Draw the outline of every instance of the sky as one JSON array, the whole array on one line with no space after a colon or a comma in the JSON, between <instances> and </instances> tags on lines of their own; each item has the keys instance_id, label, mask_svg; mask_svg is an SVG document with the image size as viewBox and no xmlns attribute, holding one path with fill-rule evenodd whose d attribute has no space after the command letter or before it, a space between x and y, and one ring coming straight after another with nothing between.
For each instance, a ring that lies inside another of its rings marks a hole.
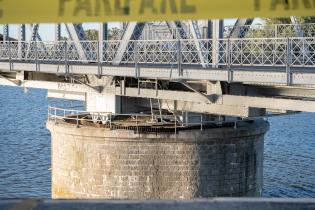
<instances>
[{"instance_id":1,"label":"sky","mask_svg":"<svg viewBox=\"0 0 315 210\"><path fill-rule=\"evenodd\" d=\"M43 41L53 41L55 38L55 33L54 28L55 28L54 24L40 24L39 31L39 33ZM16 25L10 25L9 34L10 32L10 37L17 39L18 35L18 26ZM85 30L92 29L98 30L99 28L99 24L97 23L84 23L83 26ZM236 19L229 19L224 21L225 25L232 25L235 23ZM30 29L29 31L27 26L26 28L26 37L27 41L30 38L31 34ZM64 25L62 23L62 36L67 37L67 33ZM120 23L109 23L109 28L114 27L119 27ZM3 32L3 25L0 25L0 34L4 33ZM260 22L259 18L255 20L254 24Z\"/></svg>"}]
</instances>

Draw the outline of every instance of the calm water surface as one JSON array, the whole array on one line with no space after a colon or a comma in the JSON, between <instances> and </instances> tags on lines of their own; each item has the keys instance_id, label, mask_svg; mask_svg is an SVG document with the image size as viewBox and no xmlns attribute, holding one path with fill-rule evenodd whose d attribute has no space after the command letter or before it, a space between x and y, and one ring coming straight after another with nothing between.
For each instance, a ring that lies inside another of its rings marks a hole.
<instances>
[{"instance_id":1,"label":"calm water surface","mask_svg":"<svg viewBox=\"0 0 315 210\"><path fill-rule=\"evenodd\" d=\"M46 91L42 90L31 90L25 94L21 88L4 87L0 86L0 194L0 198L50 197L51 175L49 170L50 166L50 135L48 131L45 127L45 122L47 118L47 110L48 102L46 98ZM269 119L271 125L271 129L268 133L265 140L264 185L263 195L266 197L315 197L315 114L304 113L298 115L273 118Z\"/></svg>"}]
</instances>

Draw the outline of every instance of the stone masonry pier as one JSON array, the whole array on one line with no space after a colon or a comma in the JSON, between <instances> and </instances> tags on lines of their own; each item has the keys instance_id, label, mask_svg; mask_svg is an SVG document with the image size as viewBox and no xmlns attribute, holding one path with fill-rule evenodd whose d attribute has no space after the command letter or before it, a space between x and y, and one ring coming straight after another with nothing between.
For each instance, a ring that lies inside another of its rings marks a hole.
<instances>
[{"instance_id":1,"label":"stone masonry pier","mask_svg":"<svg viewBox=\"0 0 315 210\"><path fill-rule=\"evenodd\" d=\"M263 177L263 155L264 135L269 127L268 122L261 120L238 123L237 129L232 126L218 128L182 130L176 134L168 132L154 133L137 133L132 130L101 128L86 126L77 127L71 123L48 121L47 126L52 135L52 198L81 199L185 199L206 198L220 196L261 196Z\"/></svg>"}]
</instances>

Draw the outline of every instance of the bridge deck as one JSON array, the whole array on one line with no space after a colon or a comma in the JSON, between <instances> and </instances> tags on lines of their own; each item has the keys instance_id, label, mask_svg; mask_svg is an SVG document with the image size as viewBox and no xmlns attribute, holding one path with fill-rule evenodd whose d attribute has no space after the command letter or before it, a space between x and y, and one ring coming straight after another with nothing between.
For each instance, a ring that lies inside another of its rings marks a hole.
<instances>
[{"instance_id":1,"label":"bridge deck","mask_svg":"<svg viewBox=\"0 0 315 210\"><path fill-rule=\"evenodd\" d=\"M0 62L0 67L1 71L10 71L10 69L16 71L23 71L38 72L56 74L90 74L106 76L135 77L133 78L150 78L172 80L184 79L187 80L204 80L215 81L238 82L259 84L262 83L277 85L288 85L315 86L315 72L313 68L294 68L288 73L285 68L261 68L254 67L252 68L248 67L227 69L213 68L208 69L191 66L182 66L181 71L177 68L172 68L165 66L155 66L141 65L136 68L131 65L109 66L100 66L96 64L68 63L68 65L38 63L20 62L15 62L10 64L10 62Z\"/></svg>"},{"instance_id":2,"label":"bridge deck","mask_svg":"<svg viewBox=\"0 0 315 210\"><path fill-rule=\"evenodd\" d=\"M4 42L0 44L0 70L37 71L58 74L88 74L118 76L142 78L177 79L206 80L220 81L265 83L295 85L314 85L315 81L315 37L307 38L263 38L259 39L253 38L231 39L198 39L196 48L196 40L185 39L179 40L132 40L128 42L125 50L119 47L126 41L122 40L100 42L92 41L75 42L71 41L57 42Z\"/></svg>"}]
</instances>

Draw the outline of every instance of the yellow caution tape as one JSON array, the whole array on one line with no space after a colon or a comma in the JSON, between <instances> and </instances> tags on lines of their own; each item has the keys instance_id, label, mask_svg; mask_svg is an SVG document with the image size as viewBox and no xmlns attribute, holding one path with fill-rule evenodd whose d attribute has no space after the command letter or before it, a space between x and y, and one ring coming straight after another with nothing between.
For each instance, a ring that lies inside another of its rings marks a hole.
<instances>
[{"instance_id":1,"label":"yellow caution tape","mask_svg":"<svg viewBox=\"0 0 315 210\"><path fill-rule=\"evenodd\" d=\"M143 21L177 20L198 19L212 19L235 18L272 17L305 16L315 16L315 0L0 0L0 23L41 23L64 22L98 22L121 21Z\"/></svg>"}]
</instances>

